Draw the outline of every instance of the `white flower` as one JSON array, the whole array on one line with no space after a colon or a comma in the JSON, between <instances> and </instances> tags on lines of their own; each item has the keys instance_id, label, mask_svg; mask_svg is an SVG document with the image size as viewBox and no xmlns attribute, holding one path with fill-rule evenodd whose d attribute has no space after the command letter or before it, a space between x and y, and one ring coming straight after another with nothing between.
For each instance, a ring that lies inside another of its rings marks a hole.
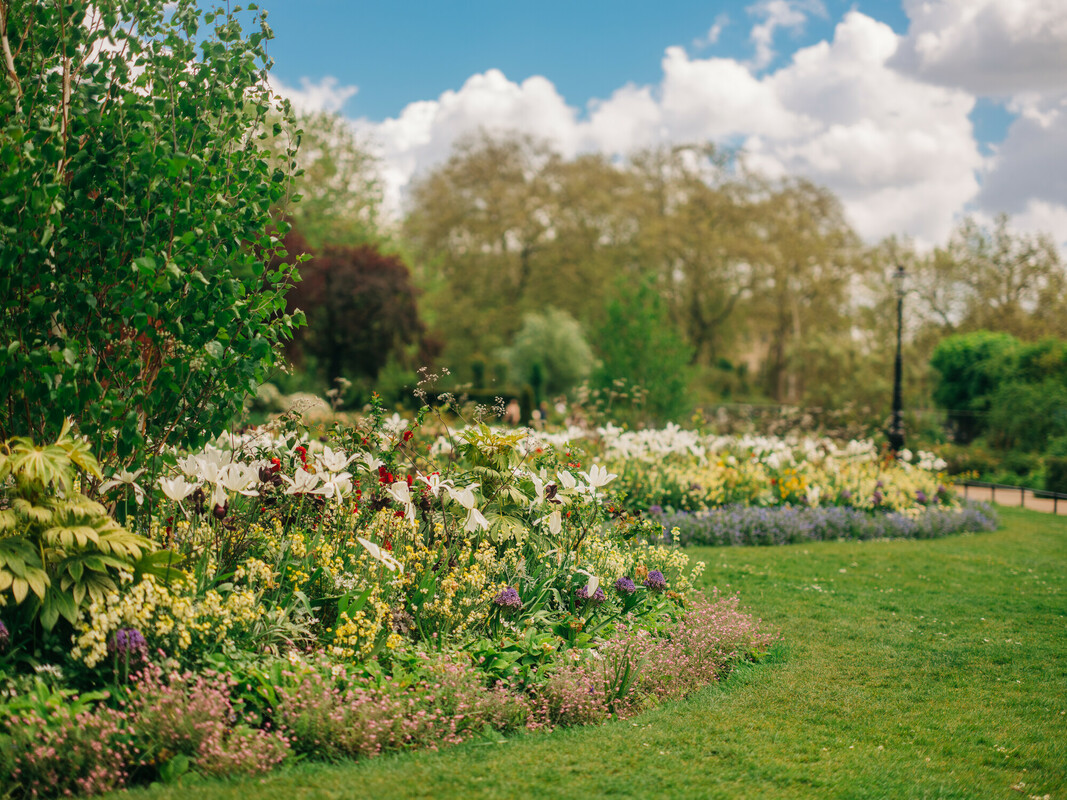
<instances>
[{"instance_id":1,"label":"white flower","mask_svg":"<svg viewBox=\"0 0 1067 800\"><path fill-rule=\"evenodd\" d=\"M363 462L369 472L373 473L378 471L379 468L384 465L384 462L380 459L368 453L364 453L357 459Z\"/></svg>"},{"instance_id":2,"label":"white flower","mask_svg":"<svg viewBox=\"0 0 1067 800\"><path fill-rule=\"evenodd\" d=\"M475 483L466 487L456 488L446 487L448 493L453 500L469 510L473 508L475 501L473 491L481 484Z\"/></svg>"},{"instance_id":3,"label":"white flower","mask_svg":"<svg viewBox=\"0 0 1067 800\"><path fill-rule=\"evenodd\" d=\"M471 507L464 525L465 532L472 532L479 528L487 531L490 526L488 521L480 511L476 507Z\"/></svg>"},{"instance_id":4,"label":"white flower","mask_svg":"<svg viewBox=\"0 0 1067 800\"><path fill-rule=\"evenodd\" d=\"M553 535L557 535L561 532L562 526L562 516L560 510L555 510L547 517L550 531Z\"/></svg>"},{"instance_id":5,"label":"white flower","mask_svg":"<svg viewBox=\"0 0 1067 800\"><path fill-rule=\"evenodd\" d=\"M199 486L198 482L188 481L182 477L171 478L173 479L159 478L159 484L165 496L174 501L179 503L191 494Z\"/></svg>"},{"instance_id":6,"label":"white flower","mask_svg":"<svg viewBox=\"0 0 1067 800\"><path fill-rule=\"evenodd\" d=\"M314 494L320 494L327 498L335 498L340 502L342 498L351 492L352 488L352 483L350 474L345 472L335 474L331 474L328 478L323 481L322 485L311 491Z\"/></svg>"},{"instance_id":7,"label":"white flower","mask_svg":"<svg viewBox=\"0 0 1067 800\"><path fill-rule=\"evenodd\" d=\"M410 521L415 521L415 508L413 504L410 492L410 488L405 481L396 481L385 489L386 493L399 503L404 506L405 518Z\"/></svg>"},{"instance_id":8,"label":"white flower","mask_svg":"<svg viewBox=\"0 0 1067 800\"><path fill-rule=\"evenodd\" d=\"M420 475L417 479L427 484L432 496L436 498L438 497L442 488L451 488L453 485L451 481L446 479L442 479L439 473L435 472L428 476Z\"/></svg>"},{"instance_id":9,"label":"white flower","mask_svg":"<svg viewBox=\"0 0 1067 800\"><path fill-rule=\"evenodd\" d=\"M285 494L292 494L311 493L321 481L320 475L310 473L302 469L297 469L294 474L294 480L282 474L281 478L291 485L285 489Z\"/></svg>"},{"instance_id":10,"label":"white flower","mask_svg":"<svg viewBox=\"0 0 1067 800\"><path fill-rule=\"evenodd\" d=\"M619 476L609 473L607 469L594 464L591 467L588 473L583 472L579 473L592 489L597 489L606 485Z\"/></svg>"},{"instance_id":11,"label":"white flower","mask_svg":"<svg viewBox=\"0 0 1067 800\"><path fill-rule=\"evenodd\" d=\"M101 495L113 488L120 485L125 485L134 489L136 502L139 505L143 503L145 492L143 488L134 481L145 471L142 468L132 472L123 469L114 474L111 479L106 482L99 487L98 492Z\"/></svg>"},{"instance_id":12,"label":"white flower","mask_svg":"<svg viewBox=\"0 0 1067 800\"><path fill-rule=\"evenodd\" d=\"M231 492L237 492L246 496L258 496L258 491L248 488L259 479L255 469L243 464L232 463L222 467L217 476L217 485Z\"/></svg>"},{"instance_id":13,"label":"white flower","mask_svg":"<svg viewBox=\"0 0 1067 800\"><path fill-rule=\"evenodd\" d=\"M600 581L599 577L590 574L588 581L585 588L587 597L592 597L599 586Z\"/></svg>"},{"instance_id":14,"label":"white flower","mask_svg":"<svg viewBox=\"0 0 1067 800\"><path fill-rule=\"evenodd\" d=\"M575 488L577 481L568 471L564 471L558 474L558 478L565 489L569 490Z\"/></svg>"},{"instance_id":15,"label":"white flower","mask_svg":"<svg viewBox=\"0 0 1067 800\"><path fill-rule=\"evenodd\" d=\"M323 452L316 458L320 465L327 471L333 473L340 473L346 468L348 464L356 458L355 454L346 458L344 453L340 451L334 451L329 446L325 446Z\"/></svg>"},{"instance_id":16,"label":"white flower","mask_svg":"<svg viewBox=\"0 0 1067 800\"><path fill-rule=\"evenodd\" d=\"M531 473L529 476L534 488L535 496L532 504L536 505L543 503L545 499L545 482L537 475Z\"/></svg>"},{"instance_id":17,"label":"white flower","mask_svg":"<svg viewBox=\"0 0 1067 800\"><path fill-rule=\"evenodd\" d=\"M403 566L387 552L381 549L378 545L363 538L356 536L358 542L367 550L370 555L392 571L399 571L402 575L403 571Z\"/></svg>"}]
</instances>

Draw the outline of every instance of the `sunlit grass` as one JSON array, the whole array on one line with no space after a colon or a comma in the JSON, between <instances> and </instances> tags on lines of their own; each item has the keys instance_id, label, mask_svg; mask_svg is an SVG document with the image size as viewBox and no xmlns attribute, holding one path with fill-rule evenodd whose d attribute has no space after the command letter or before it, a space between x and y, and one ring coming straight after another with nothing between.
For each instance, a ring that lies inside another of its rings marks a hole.
<instances>
[{"instance_id":1,"label":"sunlit grass","mask_svg":"<svg viewBox=\"0 0 1067 800\"><path fill-rule=\"evenodd\" d=\"M728 681L629 721L465 746L438 753L418 752L338 766L298 765L259 782L207 783L151 790L152 796L222 798L272 797L477 798L667 797L688 798L772 797L913 798L1063 797L1067 783L1067 527L1061 519L1033 512L1002 510L1004 527L996 533L928 541L836 542L781 547L694 549L692 555L707 562L706 584L741 591L744 603L783 636L766 663L741 669Z\"/></svg>"}]
</instances>

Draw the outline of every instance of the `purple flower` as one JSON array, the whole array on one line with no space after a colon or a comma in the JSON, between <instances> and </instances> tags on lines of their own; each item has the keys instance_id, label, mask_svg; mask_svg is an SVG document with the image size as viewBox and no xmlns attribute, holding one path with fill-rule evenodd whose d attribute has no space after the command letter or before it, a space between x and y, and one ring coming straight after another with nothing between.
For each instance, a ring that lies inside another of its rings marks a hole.
<instances>
[{"instance_id":1,"label":"purple flower","mask_svg":"<svg viewBox=\"0 0 1067 800\"><path fill-rule=\"evenodd\" d=\"M621 594L627 595L631 595L636 592L636 586L633 580L629 576L624 576L617 579L614 584L614 588Z\"/></svg>"},{"instance_id":2,"label":"purple flower","mask_svg":"<svg viewBox=\"0 0 1067 800\"><path fill-rule=\"evenodd\" d=\"M0 623L0 651L6 650L10 641L10 634L7 628L1 620Z\"/></svg>"},{"instance_id":3,"label":"purple flower","mask_svg":"<svg viewBox=\"0 0 1067 800\"><path fill-rule=\"evenodd\" d=\"M121 658L143 657L147 650L147 643L143 635L139 630L132 628L125 628L117 631L108 643L108 650Z\"/></svg>"},{"instance_id":4,"label":"purple flower","mask_svg":"<svg viewBox=\"0 0 1067 800\"><path fill-rule=\"evenodd\" d=\"M645 587L658 592L667 589L667 583L663 573L659 570L651 570L648 574L644 582Z\"/></svg>"},{"instance_id":5,"label":"purple flower","mask_svg":"<svg viewBox=\"0 0 1067 800\"><path fill-rule=\"evenodd\" d=\"M845 489L840 492L840 497L843 501L847 501L851 499L851 493L849 489Z\"/></svg>"},{"instance_id":6,"label":"purple flower","mask_svg":"<svg viewBox=\"0 0 1067 800\"><path fill-rule=\"evenodd\" d=\"M928 500L927 496L923 490L917 490L916 495L916 501L920 504L927 504Z\"/></svg>"},{"instance_id":7,"label":"purple flower","mask_svg":"<svg viewBox=\"0 0 1067 800\"><path fill-rule=\"evenodd\" d=\"M592 596L588 595L587 586L583 586L576 590L576 596L581 601L589 601L596 605L598 605L606 600L606 596L602 588L598 586Z\"/></svg>"},{"instance_id":8,"label":"purple flower","mask_svg":"<svg viewBox=\"0 0 1067 800\"><path fill-rule=\"evenodd\" d=\"M494 597L493 601L497 606L514 610L520 609L522 605L521 599L516 589L512 587L507 587Z\"/></svg>"},{"instance_id":9,"label":"purple flower","mask_svg":"<svg viewBox=\"0 0 1067 800\"><path fill-rule=\"evenodd\" d=\"M881 492L876 489L872 496L872 500L874 505L876 506L880 505L883 499L883 496Z\"/></svg>"},{"instance_id":10,"label":"purple flower","mask_svg":"<svg viewBox=\"0 0 1067 800\"><path fill-rule=\"evenodd\" d=\"M654 514L661 514L663 510L661 505L655 504L649 507L648 512Z\"/></svg>"}]
</instances>

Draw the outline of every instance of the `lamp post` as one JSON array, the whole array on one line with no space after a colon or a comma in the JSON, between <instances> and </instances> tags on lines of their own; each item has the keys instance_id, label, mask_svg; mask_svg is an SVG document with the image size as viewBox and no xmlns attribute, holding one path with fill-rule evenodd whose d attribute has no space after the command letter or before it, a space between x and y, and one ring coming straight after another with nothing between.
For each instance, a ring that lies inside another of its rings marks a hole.
<instances>
[{"instance_id":1,"label":"lamp post","mask_svg":"<svg viewBox=\"0 0 1067 800\"><path fill-rule=\"evenodd\" d=\"M906 272L902 265L898 265L893 277L897 296L897 336L894 379L892 418L888 438L890 450L896 455L904 448L905 441L902 412L902 312L905 289Z\"/></svg>"}]
</instances>

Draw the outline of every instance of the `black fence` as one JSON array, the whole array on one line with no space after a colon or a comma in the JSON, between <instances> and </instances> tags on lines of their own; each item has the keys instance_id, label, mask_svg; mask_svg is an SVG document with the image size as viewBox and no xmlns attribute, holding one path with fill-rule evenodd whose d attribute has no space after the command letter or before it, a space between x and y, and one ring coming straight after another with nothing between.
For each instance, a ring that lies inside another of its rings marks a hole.
<instances>
[{"instance_id":1,"label":"black fence","mask_svg":"<svg viewBox=\"0 0 1067 800\"><path fill-rule=\"evenodd\" d=\"M1053 514L1059 514L1059 501L1064 501L1067 510L1067 494L1060 493L1038 489L970 480L956 481L956 485L962 487L965 498L969 496L968 489L972 487L986 489L990 491L992 502L996 502L997 492L1001 493L1002 498L1009 499L1015 495L1019 497L1019 505L1025 508L1028 495L1032 499L1051 499L1053 504Z\"/></svg>"}]
</instances>

